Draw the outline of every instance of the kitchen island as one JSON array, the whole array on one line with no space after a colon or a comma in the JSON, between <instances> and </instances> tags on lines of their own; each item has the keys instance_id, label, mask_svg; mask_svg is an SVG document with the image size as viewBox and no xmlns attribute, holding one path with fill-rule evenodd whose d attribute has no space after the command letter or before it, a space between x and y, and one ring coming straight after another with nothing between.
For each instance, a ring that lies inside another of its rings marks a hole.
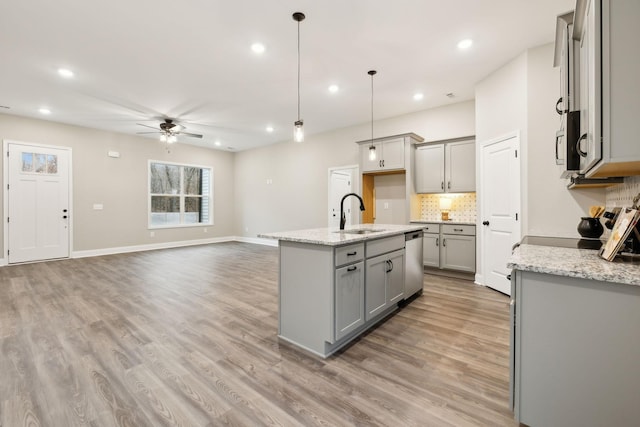
<instances>
[{"instance_id":1,"label":"kitchen island","mask_svg":"<svg viewBox=\"0 0 640 427\"><path fill-rule=\"evenodd\" d=\"M263 234L258 237L275 239L279 240L279 338L324 358L328 357L396 310L399 304L421 290L422 272L420 258L416 259L420 275L420 289L405 286L405 233L418 233L421 239L421 225L381 225L366 224L351 227L347 230L325 228Z\"/></svg>"},{"instance_id":2,"label":"kitchen island","mask_svg":"<svg viewBox=\"0 0 640 427\"><path fill-rule=\"evenodd\" d=\"M531 426L547 425L562 426L602 426L607 425L626 426L637 425L640 415L640 331L640 263L635 256L619 256L611 263L600 258L596 249L579 249L593 243L571 239L537 238L536 244L522 244L515 249L508 265L512 268L511 337L511 396L516 420Z\"/></svg>"}]
</instances>

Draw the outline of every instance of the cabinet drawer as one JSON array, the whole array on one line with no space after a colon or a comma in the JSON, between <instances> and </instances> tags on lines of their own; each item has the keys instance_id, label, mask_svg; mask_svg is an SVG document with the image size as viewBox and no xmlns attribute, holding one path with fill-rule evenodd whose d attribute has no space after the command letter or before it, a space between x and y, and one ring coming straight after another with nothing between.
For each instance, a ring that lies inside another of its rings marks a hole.
<instances>
[{"instance_id":1,"label":"cabinet drawer","mask_svg":"<svg viewBox=\"0 0 640 427\"><path fill-rule=\"evenodd\" d=\"M335 251L335 266L339 267L346 264L359 261L364 259L364 243L360 243L336 248Z\"/></svg>"},{"instance_id":2,"label":"cabinet drawer","mask_svg":"<svg viewBox=\"0 0 640 427\"><path fill-rule=\"evenodd\" d=\"M437 223L425 223L423 229L424 233L437 234L439 233L440 229L440 225Z\"/></svg>"},{"instance_id":3,"label":"cabinet drawer","mask_svg":"<svg viewBox=\"0 0 640 427\"><path fill-rule=\"evenodd\" d=\"M475 225L464 225L442 224L442 234L454 234L475 236Z\"/></svg>"},{"instance_id":4,"label":"cabinet drawer","mask_svg":"<svg viewBox=\"0 0 640 427\"><path fill-rule=\"evenodd\" d=\"M368 241L366 245L366 252L367 258L369 258L396 250L401 249L405 247L405 238L404 233L396 236Z\"/></svg>"}]
</instances>

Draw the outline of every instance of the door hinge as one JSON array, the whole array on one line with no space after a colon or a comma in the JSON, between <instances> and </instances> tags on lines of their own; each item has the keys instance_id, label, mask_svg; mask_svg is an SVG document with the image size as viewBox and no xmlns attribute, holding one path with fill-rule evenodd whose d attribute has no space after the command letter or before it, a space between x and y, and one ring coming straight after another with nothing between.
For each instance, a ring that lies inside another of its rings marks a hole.
<instances>
[{"instance_id":1,"label":"door hinge","mask_svg":"<svg viewBox=\"0 0 640 427\"><path fill-rule=\"evenodd\" d=\"M7 223L11 222L10 221L10 217L7 217Z\"/></svg>"},{"instance_id":2,"label":"door hinge","mask_svg":"<svg viewBox=\"0 0 640 427\"><path fill-rule=\"evenodd\" d=\"M518 156L518 151L516 148L515 153L515 158L519 157Z\"/></svg>"}]
</instances>

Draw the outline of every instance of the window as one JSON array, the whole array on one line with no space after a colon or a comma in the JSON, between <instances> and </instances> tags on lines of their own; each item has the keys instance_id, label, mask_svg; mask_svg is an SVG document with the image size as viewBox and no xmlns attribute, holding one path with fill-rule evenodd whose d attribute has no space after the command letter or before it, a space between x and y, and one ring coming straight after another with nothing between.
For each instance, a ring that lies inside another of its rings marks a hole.
<instances>
[{"instance_id":1,"label":"window","mask_svg":"<svg viewBox=\"0 0 640 427\"><path fill-rule=\"evenodd\" d=\"M211 168L149 161L149 228L183 226L212 225L212 188L213 174Z\"/></svg>"}]
</instances>

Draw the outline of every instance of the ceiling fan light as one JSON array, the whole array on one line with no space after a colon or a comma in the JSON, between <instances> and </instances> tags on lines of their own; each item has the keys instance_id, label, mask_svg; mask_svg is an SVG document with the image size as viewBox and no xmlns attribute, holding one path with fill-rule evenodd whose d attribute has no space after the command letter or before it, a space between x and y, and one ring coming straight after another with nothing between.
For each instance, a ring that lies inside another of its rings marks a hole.
<instances>
[{"instance_id":1,"label":"ceiling fan light","mask_svg":"<svg viewBox=\"0 0 640 427\"><path fill-rule=\"evenodd\" d=\"M165 135L164 133L160 135L160 141L162 142L166 142L167 140L167 138L166 133Z\"/></svg>"},{"instance_id":2,"label":"ceiling fan light","mask_svg":"<svg viewBox=\"0 0 640 427\"><path fill-rule=\"evenodd\" d=\"M167 142L170 143L175 143L177 141L177 137L174 135L169 135L167 139Z\"/></svg>"},{"instance_id":3,"label":"ceiling fan light","mask_svg":"<svg viewBox=\"0 0 640 427\"><path fill-rule=\"evenodd\" d=\"M304 141L304 134L303 121L301 120L296 120L294 124L294 141L300 143Z\"/></svg>"}]
</instances>

